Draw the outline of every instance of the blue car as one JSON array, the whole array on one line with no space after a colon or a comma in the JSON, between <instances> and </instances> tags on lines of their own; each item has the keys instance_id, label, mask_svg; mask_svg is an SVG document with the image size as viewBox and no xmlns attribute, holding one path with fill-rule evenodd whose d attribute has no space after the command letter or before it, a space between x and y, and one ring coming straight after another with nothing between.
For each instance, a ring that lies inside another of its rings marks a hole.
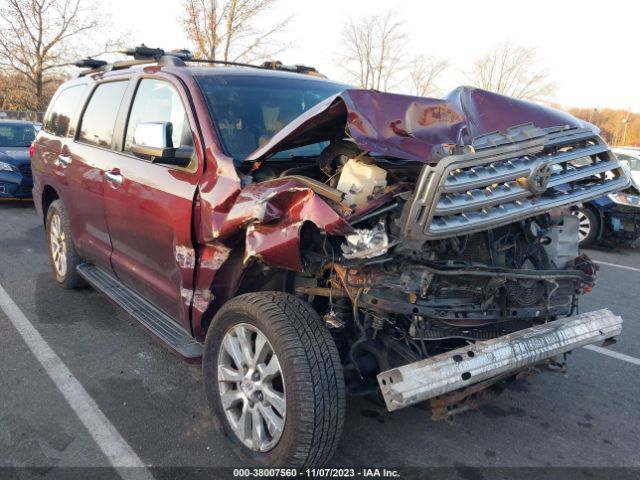
<instances>
[{"instance_id":1,"label":"blue car","mask_svg":"<svg viewBox=\"0 0 640 480\"><path fill-rule=\"evenodd\" d=\"M32 122L12 120L0 120L0 199L7 198L16 199L31 198L33 185L29 151L31 144L35 138L37 131L36 125Z\"/></svg>"},{"instance_id":2,"label":"blue car","mask_svg":"<svg viewBox=\"0 0 640 480\"><path fill-rule=\"evenodd\" d=\"M615 240L632 243L640 238L640 188L628 165L622 164L632 184L623 191L597 198L585 204L579 209L573 212L579 219L579 244L581 248L587 247L598 241L611 241Z\"/></svg>"}]
</instances>

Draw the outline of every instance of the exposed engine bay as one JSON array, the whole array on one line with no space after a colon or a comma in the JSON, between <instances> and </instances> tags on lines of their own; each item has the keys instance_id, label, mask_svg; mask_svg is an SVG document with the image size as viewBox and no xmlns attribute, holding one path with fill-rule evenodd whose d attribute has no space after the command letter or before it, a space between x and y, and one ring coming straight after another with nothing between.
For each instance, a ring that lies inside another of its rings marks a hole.
<instances>
[{"instance_id":1,"label":"exposed engine bay","mask_svg":"<svg viewBox=\"0 0 640 480\"><path fill-rule=\"evenodd\" d=\"M225 239L247 225L243 265L253 265L247 284L237 292L282 288L308 301L321 316L339 348L348 390L353 394L382 394L389 411L428 400L447 416L451 406L524 373L564 365L556 357L580 346L610 339L620 333L622 320L607 310L580 315L577 297L590 291L596 282L596 265L578 249L578 220L571 212L582 203L628 187L629 179L594 127L558 112L477 90L461 88L444 101L348 90L315 106L248 157L240 170L243 187L218 236ZM295 156L297 146L320 145L319 154ZM533 123L504 123L510 119L540 122L541 128Z\"/></svg>"},{"instance_id":2,"label":"exposed engine bay","mask_svg":"<svg viewBox=\"0 0 640 480\"><path fill-rule=\"evenodd\" d=\"M305 230L302 251L304 271L293 278L293 291L311 302L333 332L341 351L351 393L370 393L378 388L374 377L380 372L480 341L491 339L578 313L578 295L590 291L596 280L596 266L578 250L578 219L564 206L487 229L475 228L469 233L431 239L425 235L418 249L414 237L409 248L407 230L403 225L425 168L423 164L376 156L361 150L353 142L342 140L329 144L318 158L294 158L292 162L266 162L253 172L253 182L303 175L340 192L342 198L336 208L347 212L346 219L354 229L343 236L332 236L312 227ZM512 182L516 188L528 179L513 177ZM493 185L486 190L498 191L501 186ZM572 165L560 172L577 170ZM541 181L549 181L550 171Z\"/></svg>"}]
</instances>

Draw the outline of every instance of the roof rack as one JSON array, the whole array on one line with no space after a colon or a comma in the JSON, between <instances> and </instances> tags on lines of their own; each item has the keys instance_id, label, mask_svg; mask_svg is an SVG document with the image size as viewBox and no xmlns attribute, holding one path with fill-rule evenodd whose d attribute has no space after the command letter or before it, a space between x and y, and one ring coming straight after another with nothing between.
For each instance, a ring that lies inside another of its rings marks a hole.
<instances>
[{"instance_id":1,"label":"roof rack","mask_svg":"<svg viewBox=\"0 0 640 480\"><path fill-rule=\"evenodd\" d=\"M318 70L313 67L302 65L285 65L278 61L266 61L259 67L264 69L277 70L288 71L296 73L309 74L321 75Z\"/></svg>"},{"instance_id":2,"label":"roof rack","mask_svg":"<svg viewBox=\"0 0 640 480\"><path fill-rule=\"evenodd\" d=\"M301 65L285 65L278 61L267 61L259 65L238 62L202 59L193 58L192 53L186 49L168 51L158 48L150 48L143 44L136 47L122 49L118 52L134 58L131 60L116 61L112 63L91 58L82 59L76 62L74 66L87 69L80 72L77 76L84 76L96 73L124 69L139 65L157 64L159 66L184 67L187 63L202 63L214 65L221 65L254 68L266 70L277 70L325 77L313 67Z\"/></svg>"}]
</instances>

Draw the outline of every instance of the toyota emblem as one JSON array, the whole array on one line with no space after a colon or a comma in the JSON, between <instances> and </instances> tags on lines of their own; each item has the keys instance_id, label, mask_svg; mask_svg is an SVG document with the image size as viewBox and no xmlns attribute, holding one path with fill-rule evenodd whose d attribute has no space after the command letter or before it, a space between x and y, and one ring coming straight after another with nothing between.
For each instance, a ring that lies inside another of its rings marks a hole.
<instances>
[{"instance_id":1,"label":"toyota emblem","mask_svg":"<svg viewBox=\"0 0 640 480\"><path fill-rule=\"evenodd\" d=\"M527 187L534 195L539 195L545 192L548 186L552 173L551 166L547 163L540 163L534 167L527 181Z\"/></svg>"}]
</instances>

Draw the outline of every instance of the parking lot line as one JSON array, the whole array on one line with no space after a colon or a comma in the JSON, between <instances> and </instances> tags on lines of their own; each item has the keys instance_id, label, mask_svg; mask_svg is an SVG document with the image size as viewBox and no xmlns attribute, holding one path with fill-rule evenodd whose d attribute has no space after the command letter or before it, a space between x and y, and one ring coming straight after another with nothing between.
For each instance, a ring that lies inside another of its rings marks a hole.
<instances>
[{"instance_id":1,"label":"parking lot line","mask_svg":"<svg viewBox=\"0 0 640 480\"><path fill-rule=\"evenodd\" d=\"M607 262L593 259L598 264L614 267L618 268L632 271L640 273L640 268L626 266Z\"/></svg>"},{"instance_id":2,"label":"parking lot line","mask_svg":"<svg viewBox=\"0 0 640 480\"><path fill-rule=\"evenodd\" d=\"M124 480L152 480L154 477L141 460L102 412L96 403L60 358L47 343L0 284L0 307L13 325L29 348L102 451L106 456L110 463Z\"/></svg>"},{"instance_id":3,"label":"parking lot line","mask_svg":"<svg viewBox=\"0 0 640 480\"><path fill-rule=\"evenodd\" d=\"M639 366L640 366L640 359L633 357L614 351L604 348L593 345L588 345L583 348L605 355Z\"/></svg>"}]
</instances>

